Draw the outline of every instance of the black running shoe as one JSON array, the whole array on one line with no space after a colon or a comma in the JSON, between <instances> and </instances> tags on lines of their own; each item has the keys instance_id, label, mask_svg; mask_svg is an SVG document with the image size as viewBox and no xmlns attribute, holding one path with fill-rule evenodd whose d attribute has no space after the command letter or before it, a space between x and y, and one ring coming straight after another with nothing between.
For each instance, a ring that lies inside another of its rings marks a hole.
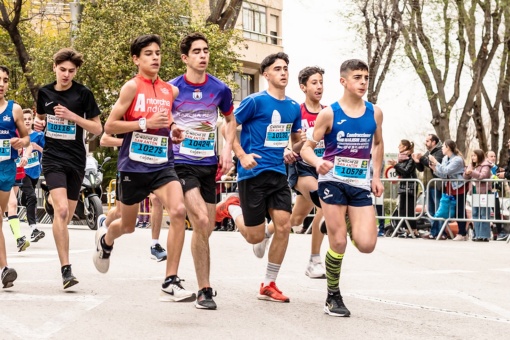
<instances>
[{"instance_id":1,"label":"black running shoe","mask_svg":"<svg viewBox=\"0 0 510 340\"><path fill-rule=\"evenodd\" d=\"M5 267L1 274L1 279L3 286L3 288L9 288L13 286L13 282L16 280L17 276L17 272L13 268L9 268Z\"/></svg>"},{"instance_id":2,"label":"black running shoe","mask_svg":"<svg viewBox=\"0 0 510 340\"><path fill-rule=\"evenodd\" d=\"M71 265L67 265L62 267L62 271L63 287L65 289L69 288L79 283L79 282L73 274L72 275Z\"/></svg>"},{"instance_id":3,"label":"black running shoe","mask_svg":"<svg viewBox=\"0 0 510 340\"><path fill-rule=\"evenodd\" d=\"M195 307L198 309L207 309L214 310L218 307L213 299L216 295L216 291L215 291L210 287L206 287L208 288L203 288L202 290L198 291L198 295L196 300Z\"/></svg>"},{"instance_id":4,"label":"black running shoe","mask_svg":"<svg viewBox=\"0 0 510 340\"><path fill-rule=\"evenodd\" d=\"M30 241L26 240L26 237L24 236L21 237L16 240L17 244L18 252L20 252L26 250L30 245Z\"/></svg>"},{"instance_id":5,"label":"black running shoe","mask_svg":"<svg viewBox=\"0 0 510 340\"><path fill-rule=\"evenodd\" d=\"M31 238L31 242L35 242L34 243L41 239L45 237L45 235L44 231L41 231L36 228L32 231Z\"/></svg>"},{"instance_id":6,"label":"black running shoe","mask_svg":"<svg viewBox=\"0 0 510 340\"><path fill-rule=\"evenodd\" d=\"M332 316L339 317L346 317L350 316L350 311L346 307L343 302L342 296L341 296L340 292L330 293L328 291L328 296L324 308L324 312Z\"/></svg>"}]
</instances>

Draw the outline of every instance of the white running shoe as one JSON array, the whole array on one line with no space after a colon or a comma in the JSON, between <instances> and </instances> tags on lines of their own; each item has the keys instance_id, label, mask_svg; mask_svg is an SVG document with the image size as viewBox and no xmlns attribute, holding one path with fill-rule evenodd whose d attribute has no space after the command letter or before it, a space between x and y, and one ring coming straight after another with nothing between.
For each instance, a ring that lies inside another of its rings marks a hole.
<instances>
[{"instance_id":1,"label":"white running shoe","mask_svg":"<svg viewBox=\"0 0 510 340\"><path fill-rule=\"evenodd\" d=\"M257 244L254 244L253 247L253 251L256 257L261 258L263 258L267 247L268 247L269 243L270 237L265 236L264 240Z\"/></svg>"},{"instance_id":2,"label":"white running shoe","mask_svg":"<svg viewBox=\"0 0 510 340\"><path fill-rule=\"evenodd\" d=\"M101 244L101 238L107 233L107 229L103 227L97 229L95 237L95 246L96 248L93 255L93 261L96 268L99 272L104 273L108 272L110 261L110 256L111 252L108 252L104 250Z\"/></svg>"},{"instance_id":3,"label":"white running shoe","mask_svg":"<svg viewBox=\"0 0 510 340\"><path fill-rule=\"evenodd\" d=\"M163 302L192 302L196 300L196 294L191 291L187 291L180 283L184 281L177 277L171 282L165 281L162 285L160 296L159 300Z\"/></svg>"},{"instance_id":4,"label":"white running shoe","mask_svg":"<svg viewBox=\"0 0 510 340\"><path fill-rule=\"evenodd\" d=\"M105 222L106 220L106 215L104 214L100 214L97 219L97 229L104 227L106 228Z\"/></svg>"},{"instance_id":5,"label":"white running shoe","mask_svg":"<svg viewBox=\"0 0 510 340\"><path fill-rule=\"evenodd\" d=\"M326 273L322 263L320 262L315 263L312 261L310 261L306 270L305 274L309 277L315 279L321 279L326 278Z\"/></svg>"}]
</instances>

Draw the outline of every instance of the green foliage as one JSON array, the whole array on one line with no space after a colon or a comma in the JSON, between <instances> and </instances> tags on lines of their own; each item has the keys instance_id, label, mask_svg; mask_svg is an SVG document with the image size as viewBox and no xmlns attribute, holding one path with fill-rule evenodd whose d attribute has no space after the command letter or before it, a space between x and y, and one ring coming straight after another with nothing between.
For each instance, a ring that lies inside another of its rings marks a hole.
<instances>
[{"instance_id":1,"label":"green foliage","mask_svg":"<svg viewBox=\"0 0 510 340\"><path fill-rule=\"evenodd\" d=\"M138 72L129 53L129 48L132 40L140 34L159 34L162 38L162 64L159 76L166 81L184 73L185 67L181 60L179 49L179 41L187 33L193 31L201 31L208 37L211 50L211 58L209 72L223 80L227 80L232 73L238 70L237 54L233 52L231 47L239 40L233 31L223 32L213 25L207 27L203 24L197 23L188 23L186 19L190 14L187 1L171 0L152 1L122 0L115 1L107 0L99 0L94 4L86 4L82 17L79 33L76 37L74 47L84 54L85 63L76 76L93 91L105 119L116 99L119 91L123 84Z\"/></svg>"}]
</instances>

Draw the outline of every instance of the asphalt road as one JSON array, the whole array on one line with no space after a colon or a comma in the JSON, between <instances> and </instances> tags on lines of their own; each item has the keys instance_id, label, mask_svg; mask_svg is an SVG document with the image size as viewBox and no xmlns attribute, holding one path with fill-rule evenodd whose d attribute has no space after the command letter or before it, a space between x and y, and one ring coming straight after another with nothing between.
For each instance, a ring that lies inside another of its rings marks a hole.
<instances>
[{"instance_id":1,"label":"asphalt road","mask_svg":"<svg viewBox=\"0 0 510 340\"><path fill-rule=\"evenodd\" d=\"M192 303L158 302L159 288L164 276L165 264L150 259L150 230L141 229L116 241L109 273L99 274L92 263L94 233L85 226L70 226L71 256L73 272L81 282L66 292L62 288L60 268L49 224L41 226L48 236L19 254L8 226L4 225L9 263L19 272L13 288L0 291L0 339L197 339L432 339L508 339L510 335L510 295L508 291L510 280L510 244L503 242L483 243L380 238L373 254L361 254L350 244L343 262L341 284L344 301L352 314L350 318L334 318L323 313L326 284L325 280L313 280L304 275L309 255L310 235L291 234L288 251L277 281L278 286L292 301L286 304L256 300L256 294L264 276L267 259L261 260L254 256L250 245L237 232L214 232L211 238L212 257L211 282L217 293L217 311L197 310ZM179 273L187 289L197 289L190 247L191 231L187 231ZM163 229L160 240L166 240L167 229ZM324 241L322 251L323 257L328 247Z\"/></svg>"}]
</instances>

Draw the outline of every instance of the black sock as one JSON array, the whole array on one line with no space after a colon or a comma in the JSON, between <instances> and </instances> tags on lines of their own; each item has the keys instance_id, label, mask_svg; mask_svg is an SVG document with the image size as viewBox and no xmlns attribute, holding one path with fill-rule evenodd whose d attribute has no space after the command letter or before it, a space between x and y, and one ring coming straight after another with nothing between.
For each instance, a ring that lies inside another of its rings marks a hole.
<instances>
[{"instance_id":1,"label":"black sock","mask_svg":"<svg viewBox=\"0 0 510 340\"><path fill-rule=\"evenodd\" d=\"M61 272L63 275L64 271L66 271L68 269L70 270L71 269L71 265L69 264L70 265L65 265L61 267Z\"/></svg>"},{"instance_id":2,"label":"black sock","mask_svg":"<svg viewBox=\"0 0 510 340\"><path fill-rule=\"evenodd\" d=\"M113 247L113 245L110 246L106 244L105 240L105 236L103 235L100 240L100 243L103 249L104 250L110 252L112 251Z\"/></svg>"}]
</instances>

